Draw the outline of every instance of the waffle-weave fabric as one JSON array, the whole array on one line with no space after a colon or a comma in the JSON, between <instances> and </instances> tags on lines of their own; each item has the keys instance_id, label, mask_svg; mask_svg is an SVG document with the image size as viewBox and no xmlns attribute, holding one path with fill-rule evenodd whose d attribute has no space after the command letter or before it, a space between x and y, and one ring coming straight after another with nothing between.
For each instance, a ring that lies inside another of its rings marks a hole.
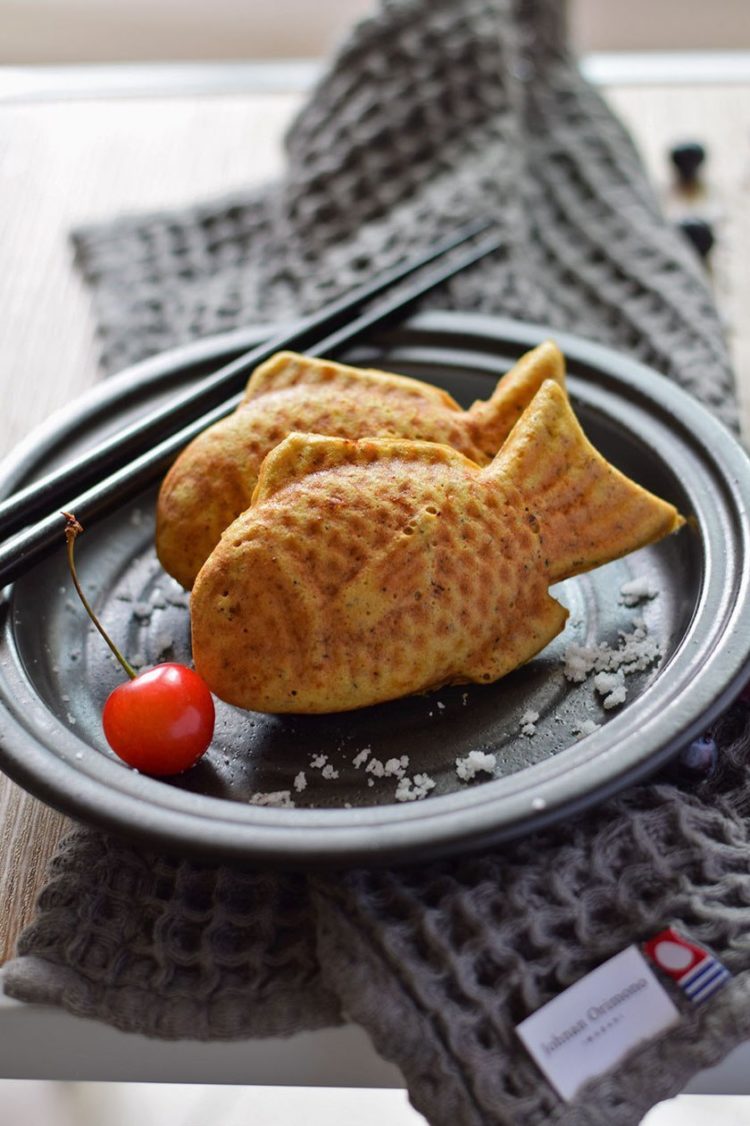
<instances>
[{"instance_id":1,"label":"waffle-weave fabric","mask_svg":"<svg viewBox=\"0 0 750 1126\"><path fill-rule=\"evenodd\" d=\"M434 1126L628 1126L750 1034L750 876L748 869L750 754L747 707L739 701L715 725L721 764L714 776L694 786L652 781L576 820L493 851L408 869L351 871L331 877L246 871L158 856L92 830L79 829L61 846L34 921L5 972L7 992L20 999L49 1002L153 1037L214 1039L278 1035L352 1019L367 1029L380 1053L402 1068L413 1103ZM555 0L386 0L353 32L288 133L285 178L268 189L174 213L133 217L76 233L79 260L96 293L106 367L111 370L178 343L264 318L286 318L312 309L480 212L491 214L504 235L504 249L430 298L430 305L495 312L590 337L633 354L693 392L731 427L737 427L731 375L718 319L694 253L661 217L632 145L601 99L581 78L566 49L564 10ZM703 1006L681 1005L681 1022L564 1104L526 1054L513 1029L518 1022L609 957L671 924L708 945L734 975L728 985Z\"/></svg>"}]
</instances>

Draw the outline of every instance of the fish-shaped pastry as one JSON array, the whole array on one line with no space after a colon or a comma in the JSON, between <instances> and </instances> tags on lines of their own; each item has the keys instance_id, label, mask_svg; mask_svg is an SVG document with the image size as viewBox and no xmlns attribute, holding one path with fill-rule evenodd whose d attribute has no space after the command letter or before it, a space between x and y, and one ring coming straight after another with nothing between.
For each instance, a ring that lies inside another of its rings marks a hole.
<instances>
[{"instance_id":1,"label":"fish-shaped pastry","mask_svg":"<svg viewBox=\"0 0 750 1126\"><path fill-rule=\"evenodd\" d=\"M501 379L491 397L464 411L447 392L415 379L379 371L366 370L286 352L276 354L253 373L241 404L233 414L205 431L182 452L166 476L158 497L156 539L157 553L164 568L188 590L225 528L250 505L261 463L268 452L291 432L311 432L355 439L371 436L415 438L448 444L483 466L492 458L539 387L547 377L564 384L564 360L558 348L548 341L522 357Z\"/></svg>"},{"instance_id":2,"label":"fish-shaped pastry","mask_svg":"<svg viewBox=\"0 0 750 1126\"><path fill-rule=\"evenodd\" d=\"M348 710L453 683L495 681L534 656L562 630L568 613L549 593L549 585L612 560L675 531L684 522L674 506L651 494L610 465L587 440L560 385L545 382L492 462L483 468L450 446L400 439L350 440L292 433L264 459L251 507L229 526L197 577L191 598L194 666L218 697L244 708L266 712L320 713Z\"/></svg>"}]
</instances>

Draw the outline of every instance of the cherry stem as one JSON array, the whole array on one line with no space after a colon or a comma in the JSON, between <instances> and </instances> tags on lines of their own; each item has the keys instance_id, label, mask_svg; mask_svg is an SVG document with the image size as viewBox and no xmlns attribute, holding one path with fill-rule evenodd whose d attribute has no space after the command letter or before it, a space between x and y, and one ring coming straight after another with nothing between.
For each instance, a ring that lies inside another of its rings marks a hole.
<instances>
[{"instance_id":1,"label":"cherry stem","mask_svg":"<svg viewBox=\"0 0 750 1126\"><path fill-rule=\"evenodd\" d=\"M65 529L68 563L73 582L78 595L89 617L130 679L135 679L137 675L136 671L123 656L103 627L84 594L77 576L74 557L74 545L78 535L84 531L83 527L74 515L67 512L63 512L66 522Z\"/></svg>"}]
</instances>

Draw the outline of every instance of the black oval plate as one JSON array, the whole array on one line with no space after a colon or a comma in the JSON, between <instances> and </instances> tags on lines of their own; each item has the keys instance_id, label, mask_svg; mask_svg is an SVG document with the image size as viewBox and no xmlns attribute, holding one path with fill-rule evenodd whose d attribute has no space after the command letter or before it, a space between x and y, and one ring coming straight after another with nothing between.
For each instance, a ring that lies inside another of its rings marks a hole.
<instances>
[{"instance_id":1,"label":"black oval plate","mask_svg":"<svg viewBox=\"0 0 750 1126\"><path fill-rule=\"evenodd\" d=\"M447 689L351 713L317 717L266 716L218 705L215 741L200 765L173 780L155 780L128 769L109 752L100 729L101 704L122 675L75 600L66 567L62 527L60 551L9 588L0 608L0 767L39 798L82 819L170 851L205 858L297 867L409 862L502 840L572 814L654 771L714 718L740 688L750 653L750 605L746 572L750 463L736 441L694 400L654 372L616 352L564 334L554 334L567 357L572 401L586 432L602 453L637 481L675 503L690 521L680 534L555 589L572 614L566 632L528 665L494 685ZM153 550L154 489L89 531L77 547L81 578L102 617L130 656L147 664L162 659L190 660L187 596L160 568ZM0 496L9 494L259 341L263 330L251 329L170 352L107 381L35 432L0 468ZM488 396L497 379L520 354L549 335L543 328L468 314L424 314L345 358L427 379L450 390L463 405ZM564 654L570 643L618 645L620 633L632 633L639 618L662 649L661 659L627 678L627 702L607 711L589 676L582 684L565 679ZM476 749L496 755L495 776L480 774L470 783L459 778L455 763ZM424 801L396 801L400 773L428 775L436 785ZM633 577L649 579L659 595L633 609L622 605L620 587ZM295 808L258 807L263 795L287 792ZM601 726L585 737L577 732L588 720ZM540 716L523 734L526 712Z\"/></svg>"}]
</instances>

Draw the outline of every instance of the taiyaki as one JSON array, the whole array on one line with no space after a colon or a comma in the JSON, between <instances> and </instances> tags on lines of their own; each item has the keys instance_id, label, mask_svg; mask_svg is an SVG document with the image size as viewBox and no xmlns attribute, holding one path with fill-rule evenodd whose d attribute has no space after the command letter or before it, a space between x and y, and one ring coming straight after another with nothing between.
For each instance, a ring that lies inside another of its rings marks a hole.
<instances>
[{"instance_id":1,"label":"taiyaki","mask_svg":"<svg viewBox=\"0 0 750 1126\"><path fill-rule=\"evenodd\" d=\"M675 531L684 521L673 505L653 495L612 467L588 442L560 385L546 380L490 465L483 467L447 445L391 438L353 440L292 433L265 458L250 508L229 526L199 573L191 597L194 666L217 695L233 705L265 712L323 713L353 709L454 683L495 681L536 655L564 626L568 611L549 594L549 585L597 566Z\"/></svg>"},{"instance_id":2,"label":"taiyaki","mask_svg":"<svg viewBox=\"0 0 750 1126\"><path fill-rule=\"evenodd\" d=\"M250 504L260 465L266 454L293 430L355 439L372 436L415 438L449 444L480 465L489 462L545 378L564 383L564 359L555 344L547 342L525 355L499 382L492 396L464 411L447 392L418 380L380 371L360 369L282 351L254 371L240 406L233 414L204 432L183 451L165 478L157 501L156 551L164 568L188 590L225 528Z\"/></svg>"}]
</instances>

